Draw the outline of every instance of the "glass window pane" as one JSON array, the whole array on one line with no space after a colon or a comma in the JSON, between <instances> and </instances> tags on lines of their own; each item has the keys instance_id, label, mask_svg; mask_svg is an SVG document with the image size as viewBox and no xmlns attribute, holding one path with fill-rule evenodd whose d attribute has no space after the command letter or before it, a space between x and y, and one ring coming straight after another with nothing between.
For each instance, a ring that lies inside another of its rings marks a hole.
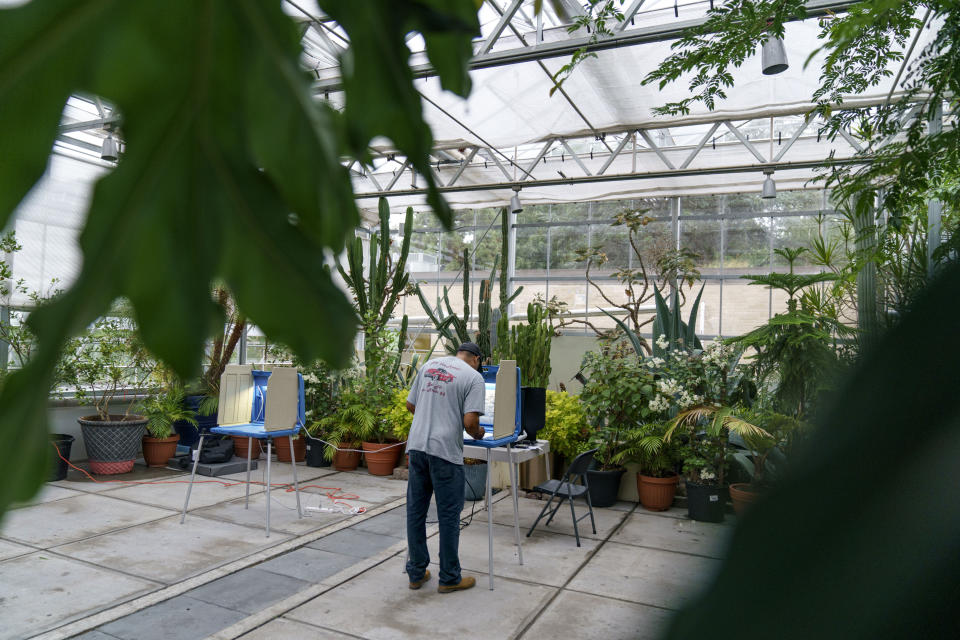
<instances>
[{"instance_id":1,"label":"glass window pane","mask_svg":"<svg viewBox=\"0 0 960 640\"><path fill-rule=\"evenodd\" d=\"M812 267L813 254L809 251L818 235L819 223L817 216L801 216L799 217L791 217L773 218L774 249L788 248L793 249L803 248L809 250L802 253L795 263L797 267ZM773 266L775 270L786 269L788 263L786 259L775 253L773 257ZM806 272L818 272L818 268L802 270Z\"/></svg>"},{"instance_id":2,"label":"glass window pane","mask_svg":"<svg viewBox=\"0 0 960 640\"><path fill-rule=\"evenodd\" d=\"M727 274L731 272L752 274L761 273L766 273L769 265L770 218L735 218L725 220L726 228L726 248L724 258L724 269Z\"/></svg>"},{"instance_id":3,"label":"glass window pane","mask_svg":"<svg viewBox=\"0 0 960 640\"><path fill-rule=\"evenodd\" d=\"M551 232L550 261L551 275L558 271L569 270L575 270L582 273L585 267L584 263L577 261L577 249L587 248L588 244L585 225L575 227L552 227Z\"/></svg>"},{"instance_id":4,"label":"glass window pane","mask_svg":"<svg viewBox=\"0 0 960 640\"><path fill-rule=\"evenodd\" d=\"M691 251L697 256L694 261L697 267L703 273L718 273L720 265L720 242L721 224L719 220L687 220L680 218L680 248Z\"/></svg>"},{"instance_id":5,"label":"glass window pane","mask_svg":"<svg viewBox=\"0 0 960 640\"><path fill-rule=\"evenodd\" d=\"M744 334L765 323L769 316L769 290L765 287L751 284L746 280L736 278L728 279L723 280L722 334L726 337L731 337Z\"/></svg>"}]
</instances>

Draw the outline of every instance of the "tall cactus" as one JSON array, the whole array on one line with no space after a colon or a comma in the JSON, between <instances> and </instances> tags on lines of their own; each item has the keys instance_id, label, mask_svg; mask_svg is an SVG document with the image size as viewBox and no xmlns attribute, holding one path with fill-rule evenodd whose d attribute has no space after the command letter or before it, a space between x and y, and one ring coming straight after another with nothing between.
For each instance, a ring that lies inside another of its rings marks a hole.
<instances>
[{"instance_id":1,"label":"tall cactus","mask_svg":"<svg viewBox=\"0 0 960 640\"><path fill-rule=\"evenodd\" d=\"M520 370L524 386L546 388L552 370L550 362L551 340L555 331L549 321L549 314L542 305L530 303L527 308L527 324L522 324L511 327L509 332L498 338L499 356L504 359L515 359Z\"/></svg>"},{"instance_id":2,"label":"tall cactus","mask_svg":"<svg viewBox=\"0 0 960 640\"><path fill-rule=\"evenodd\" d=\"M477 310L478 316L477 331L470 333L470 273L469 250L464 248L463 261L463 313L460 317L454 312L449 302L449 290L445 286L441 298L441 303L435 313L421 289L420 284L416 285L416 292L427 315L445 342L446 352L453 354L461 342L474 341L479 346L485 358L493 355L491 336L492 326L492 286L498 267L507 261L507 233L509 229L509 220L505 209L500 213L502 220L502 256L496 256L488 278L480 282ZM521 286L511 295L507 296L507 270L502 266L500 276L500 306L502 317L506 316L505 309L523 290ZM446 313L442 312L445 305Z\"/></svg>"},{"instance_id":3,"label":"tall cactus","mask_svg":"<svg viewBox=\"0 0 960 640\"><path fill-rule=\"evenodd\" d=\"M379 198L379 230L370 238L367 270L367 274L364 278L363 241L357 237L346 245L347 269L337 259L337 268L353 295L355 305L365 336L365 363L377 361L372 351L375 347L372 337L385 328L409 282L409 276L406 272L406 263L410 247L413 211L409 206L406 211L401 248L395 263L390 255L389 208L386 198Z\"/></svg>"}]
</instances>

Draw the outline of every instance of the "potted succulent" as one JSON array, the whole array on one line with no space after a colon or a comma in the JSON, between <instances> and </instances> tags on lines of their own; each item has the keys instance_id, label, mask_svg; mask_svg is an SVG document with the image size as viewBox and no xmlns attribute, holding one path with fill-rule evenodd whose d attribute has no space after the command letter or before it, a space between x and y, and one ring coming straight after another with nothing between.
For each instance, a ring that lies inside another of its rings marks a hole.
<instances>
[{"instance_id":1,"label":"potted succulent","mask_svg":"<svg viewBox=\"0 0 960 640\"><path fill-rule=\"evenodd\" d=\"M678 459L678 453L675 441L667 441L664 437L668 427L664 422L650 422L628 431L625 436L626 444L616 458L618 462L634 462L640 465L640 470L637 475L637 485L639 500L644 508L651 511L661 511L671 508L679 480L676 470Z\"/></svg>"},{"instance_id":2,"label":"potted succulent","mask_svg":"<svg viewBox=\"0 0 960 640\"><path fill-rule=\"evenodd\" d=\"M599 351L585 354L582 371L588 378L579 397L586 413L596 424L589 441L590 448L598 448L594 458L598 468L588 471L587 476L592 504L596 506L610 506L615 503L624 469L620 460L627 442L626 435L651 415L650 400L655 395L653 374L635 356L632 350L622 343L607 343Z\"/></svg>"},{"instance_id":3,"label":"potted succulent","mask_svg":"<svg viewBox=\"0 0 960 640\"><path fill-rule=\"evenodd\" d=\"M663 437L668 441L677 435L678 430L683 429L688 443L682 446L683 464L682 472L684 476L688 502L688 513L691 519L710 522L719 522L723 520L727 493L726 476L729 455L728 442L731 433L744 438L771 437L766 431L735 415L733 408L717 405L698 405L680 412L670 423Z\"/></svg>"},{"instance_id":4,"label":"potted succulent","mask_svg":"<svg viewBox=\"0 0 960 640\"><path fill-rule=\"evenodd\" d=\"M58 382L73 389L80 404L92 404L97 413L78 419L86 447L91 471L98 474L126 473L132 470L148 420L144 416L132 413L133 405L129 405L122 413L111 413L111 404L121 393L125 394L142 389L153 374L156 364L138 338L128 317L120 316L116 315L98 319L90 329L69 341L58 367Z\"/></svg>"},{"instance_id":5,"label":"potted succulent","mask_svg":"<svg viewBox=\"0 0 960 640\"><path fill-rule=\"evenodd\" d=\"M174 457L180 436L174 430L174 424L179 421L195 426L197 422L194 411L186 407L184 400L185 394L182 385L174 384L155 395L150 396L139 404L137 411L147 419L146 432L142 438L143 456L148 467L164 467L170 458Z\"/></svg>"}]
</instances>

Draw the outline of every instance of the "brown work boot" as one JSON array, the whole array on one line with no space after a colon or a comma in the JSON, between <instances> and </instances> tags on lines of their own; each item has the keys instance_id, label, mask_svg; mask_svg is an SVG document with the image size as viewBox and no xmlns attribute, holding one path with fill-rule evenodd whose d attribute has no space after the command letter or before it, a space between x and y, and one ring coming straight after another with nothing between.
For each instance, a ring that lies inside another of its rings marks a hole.
<instances>
[{"instance_id":1,"label":"brown work boot","mask_svg":"<svg viewBox=\"0 0 960 640\"><path fill-rule=\"evenodd\" d=\"M439 593L447 593L460 590L464 590L472 588L476 583L475 577L462 577L460 582L458 584L450 585L439 585L438 590Z\"/></svg>"},{"instance_id":2,"label":"brown work boot","mask_svg":"<svg viewBox=\"0 0 960 640\"><path fill-rule=\"evenodd\" d=\"M419 589L425 583L429 580L431 576L429 570L426 570L423 577L418 581L411 581L409 584L409 588L413 590Z\"/></svg>"}]
</instances>

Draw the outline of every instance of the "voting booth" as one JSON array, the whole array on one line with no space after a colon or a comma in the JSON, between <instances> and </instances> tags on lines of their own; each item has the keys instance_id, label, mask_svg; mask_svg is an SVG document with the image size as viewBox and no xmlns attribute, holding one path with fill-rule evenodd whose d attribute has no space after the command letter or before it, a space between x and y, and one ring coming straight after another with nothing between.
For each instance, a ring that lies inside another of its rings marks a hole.
<instances>
[{"instance_id":1,"label":"voting booth","mask_svg":"<svg viewBox=\"0 0 960 640\"><path fill-rule=\"evenodd\" d=\"M305 402L304 381L302 375L294 367L276 367L269 371L254 370L252 365L228 365L221 377L216 427L211 428L210 434L245 437L249 439L266 440L266 537L270 536L270 506L272 438L287 436L293 452L293 438L305 424ZM194 456L191 477L181 518L182 525L186 515L203 441L209 434L202 434ZM298 516L302 517L295 458L291 454L291 461ZM249 496L252 447L248 447L245 508L249 508Z\"/></svg>"}]
</instances>

